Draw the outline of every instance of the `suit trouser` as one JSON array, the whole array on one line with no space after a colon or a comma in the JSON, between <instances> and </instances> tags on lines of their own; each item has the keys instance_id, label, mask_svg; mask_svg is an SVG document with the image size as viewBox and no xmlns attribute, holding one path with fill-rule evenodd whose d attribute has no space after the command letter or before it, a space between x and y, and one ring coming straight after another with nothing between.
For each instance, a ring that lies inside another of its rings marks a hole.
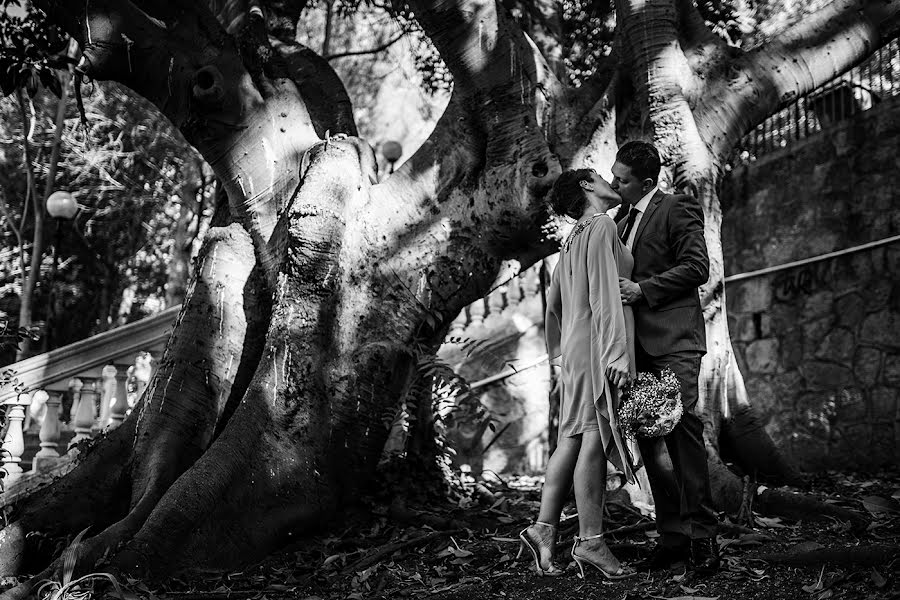
<instances>
[{"instance_id":1,"label":"suit trouser","mask_svg":"<svg viewBox=\"0 0 900 600\"><path fill-rule=\"evenodd\" d=\"M657 529L661 536L660 543L667 546L684 545L690 540L715 536L717 521L712 505L706 450L703 435L703 423L693 412L698 399L698 379L702 354L694 351L678 352L661 356L649 356L638 343L636 347L637 370L641 372L650 371L657 375L666 367L670 367L680 381L684 411L681 420L669 434L663 437L639 438L639 445L654 497Z\"/></svg>"}]
</instances>

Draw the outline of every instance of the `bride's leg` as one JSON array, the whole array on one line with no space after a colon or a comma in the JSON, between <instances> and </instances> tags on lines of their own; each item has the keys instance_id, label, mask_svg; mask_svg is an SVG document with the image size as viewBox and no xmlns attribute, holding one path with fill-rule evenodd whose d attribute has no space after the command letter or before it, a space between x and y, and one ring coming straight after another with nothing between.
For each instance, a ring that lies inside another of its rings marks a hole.
<instances>
[{"instance_id":1,"label":"bride's leg","mask_svg":"<svg viewBox=\"0 0 900 600\"><path fill-rule=\"evenodd\" d=\"M576 437L563 437L559 441L556 449L549 459L542 493L540 511L537 520L554 526L558 526L561 511L572 485L573 477L582 444L581 436Z\"/></svg>"},{"instance_id":2,"label":"bride's leg","mask_svg":"<svg viewBox=\"0 0 900 600\"><path fill-rule=\"evenodd\" d=\"M580 447L580 437L561 439L548 463L538 519L519 534L523 544L520 552L529 547L535 559L537 571L543 575L559 575L564 572L555 566L553 561L559 521L561 510L572 483L573 474Z\"/></svg>"},{"instance_id":3,"label":"bride's leg","mask_svg":"<svg viewBox=\"0 0 900 600\"><path fill-rule=\"evenodd\" d=\"M576 501L579 518L579 535L575 540L572 550L572 556L578 564L582 577L584 576L583 568L586 563L600 570L607 579L618 579L633 576L633 570L624 568L609 549L601 535L603 528L603 512L606 489L607 461L599 431L583 434L582 444L574 474Z\"/></svg>"},{"instance_id":4,"label":"bride's leg","mask_svg":"<svg viewBox=\"0 0 900 600\"><path fill-rule=\"evenodd\" d=\"M575 494L579 520L579 537L585 537L600 534L603 529L603 508L606 489L607 462L599 430L583 433L581 445L574 471Z\"/></svg>"}]
</instances>

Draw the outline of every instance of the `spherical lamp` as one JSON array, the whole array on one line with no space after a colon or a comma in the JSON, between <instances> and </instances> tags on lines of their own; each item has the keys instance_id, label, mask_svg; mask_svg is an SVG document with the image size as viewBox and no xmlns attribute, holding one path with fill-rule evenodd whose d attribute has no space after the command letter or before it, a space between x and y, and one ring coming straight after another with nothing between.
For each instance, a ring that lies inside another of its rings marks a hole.
<instances>
[{"instance_id":1,"label":"spherical lamp","mask_svg":"<svg viewBox=\"0 0 900 600\"><path fill-rule=\"evenodd\" d=\"M390 164L390 172L392 173L394 169L394 165L398 159L402 156L403 152L402 146L399 142L393 141L387 141L382 144L381 151L384 157Z\"/></svg>"},{"instance_id":2,"label":"spherical lamp","mask_svg":"<svg viewBox=\"0 0 900 600\"><path fill-rule=\"evenodd\" d=\"M58 219L70 220L74 217L78 210L78 205L71 193L61 190L52 193L47 199L46 204L46 208L51 217Z\"/></svg>"}]
</instances>

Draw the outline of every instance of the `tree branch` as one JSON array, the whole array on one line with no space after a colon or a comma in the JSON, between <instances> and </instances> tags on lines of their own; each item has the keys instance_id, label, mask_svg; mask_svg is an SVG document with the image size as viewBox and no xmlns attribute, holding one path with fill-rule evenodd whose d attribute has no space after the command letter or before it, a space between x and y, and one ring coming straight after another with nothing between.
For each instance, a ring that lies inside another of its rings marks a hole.
<instances>
[{"instance_id":1,"label":"tree branch","mask_svg":"<svg viewBox=\"0 0 900 600\"><path fill-rule=\"evenodd\" d=\"M640 123L650 123L653 139L665 163L673 167L673 187L685 189L689 183L709 170L709 153L697 132L694 114L688 99L700 85L679 43L678 20L679 16L674 0L618 0L617 5L617 20L623 36L623 66L631 75L631 82L641 111Z\"/></svg>"},{"instance_id":2,"label":"tree branch","mask_svg":"<svg viewBox=\"0 0 900 600\"><path fill-rule=\"evenodd\" d=\"M563 45L562 3L557 0L503 0L503 4L512 14L523 30L535 44L557 78L561 81L565 79L565 69Z\"/></svg>"},{"instance_id":3,"label":"tree branch","mask_svg":"<svg viewBox=\"0 0 900 600\"><path fill-rule=\"evenodd\" d=\"M496 106L522 106L531 103L534 92L540 90L546 97L562 95L563 88L536 46L528 39L510 16L496 4L488 0L413 0L411 4L419 23L435 45L454 78L454 86L466 97L479 96Z\"/></svg>"},{"instance_id":4,"label":"tree branch","mask_svg":"<svg viewBox=\"0 0 900 600\"><path fill-rule=\"evenodd\" d=\"M694 0L676 0L676 8L678 12L678 19L679 29L682 33L687 46L707 45L724 46L724 41L712 32L708 26L699 11Z\"/></svg>"},{"instance_id":5,"label":"tree branch","mask_svg":"<svg viewBox=\"0 0 900 600\"><path fill-rule=\"evenodd\" d=\"M373 48L336 53L325 56L323 58L328 61L340 58L379 53L389 48L405 36L407 32L401 32L394 37L383 43Z\"/></svg>"},{"instance_id":6,"label":"tree branch","mask_svg":"<svg viewBox=\"0 0 900 600\"><path fill-rule=\"evenodd\" d=\"M835 0L831 4L802 21L771 42L739 57L705 91L696 111L702 135L716 156L721 157L729 153L740 138L775 111L850 69L900 32L900 3L892 0Z\"/></svg>"},{"instance_id":7,"label":"tree branch","mask_svg":"<svg viewBox=\"0 0 900 600\"><path fill-rule=\"evenodd\" d=\"M296 85L308 109L317 133L322 138L328 130L332 134L343 133L354 136L358 134L354 118L351 100L341 80L325 59L310 49L296 42L288 43L272 40L273 46L284 63L287 75Z\"/></svg>"}]
</instances>

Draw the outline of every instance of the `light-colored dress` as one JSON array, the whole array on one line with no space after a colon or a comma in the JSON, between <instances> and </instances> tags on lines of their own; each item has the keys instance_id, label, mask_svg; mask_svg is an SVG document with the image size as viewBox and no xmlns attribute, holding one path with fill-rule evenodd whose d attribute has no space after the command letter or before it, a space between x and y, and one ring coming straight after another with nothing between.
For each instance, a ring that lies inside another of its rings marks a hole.
<instances>
[{"instance_id":1,"label":"light-colored dress","mask_svg":"<svg viewBox=\"0 0 900 600\"><path fill-rule=\"evenodd\" d=\"M577 224L563 246L558 263L553 274L547 300L545 335L551 359L561 356L559 437L570 437L599 430L607 458L632 481L633 474L631 457L616 421L616 408L619 400L617 388L609 382L605 374L609 364L627 353L634 376L633 314L631 307L621 304L618 277L630 278L633 265L631 254L619 239L613 219L604 213L597 213L586 222Z\"/></svg>"}]
</instances>

